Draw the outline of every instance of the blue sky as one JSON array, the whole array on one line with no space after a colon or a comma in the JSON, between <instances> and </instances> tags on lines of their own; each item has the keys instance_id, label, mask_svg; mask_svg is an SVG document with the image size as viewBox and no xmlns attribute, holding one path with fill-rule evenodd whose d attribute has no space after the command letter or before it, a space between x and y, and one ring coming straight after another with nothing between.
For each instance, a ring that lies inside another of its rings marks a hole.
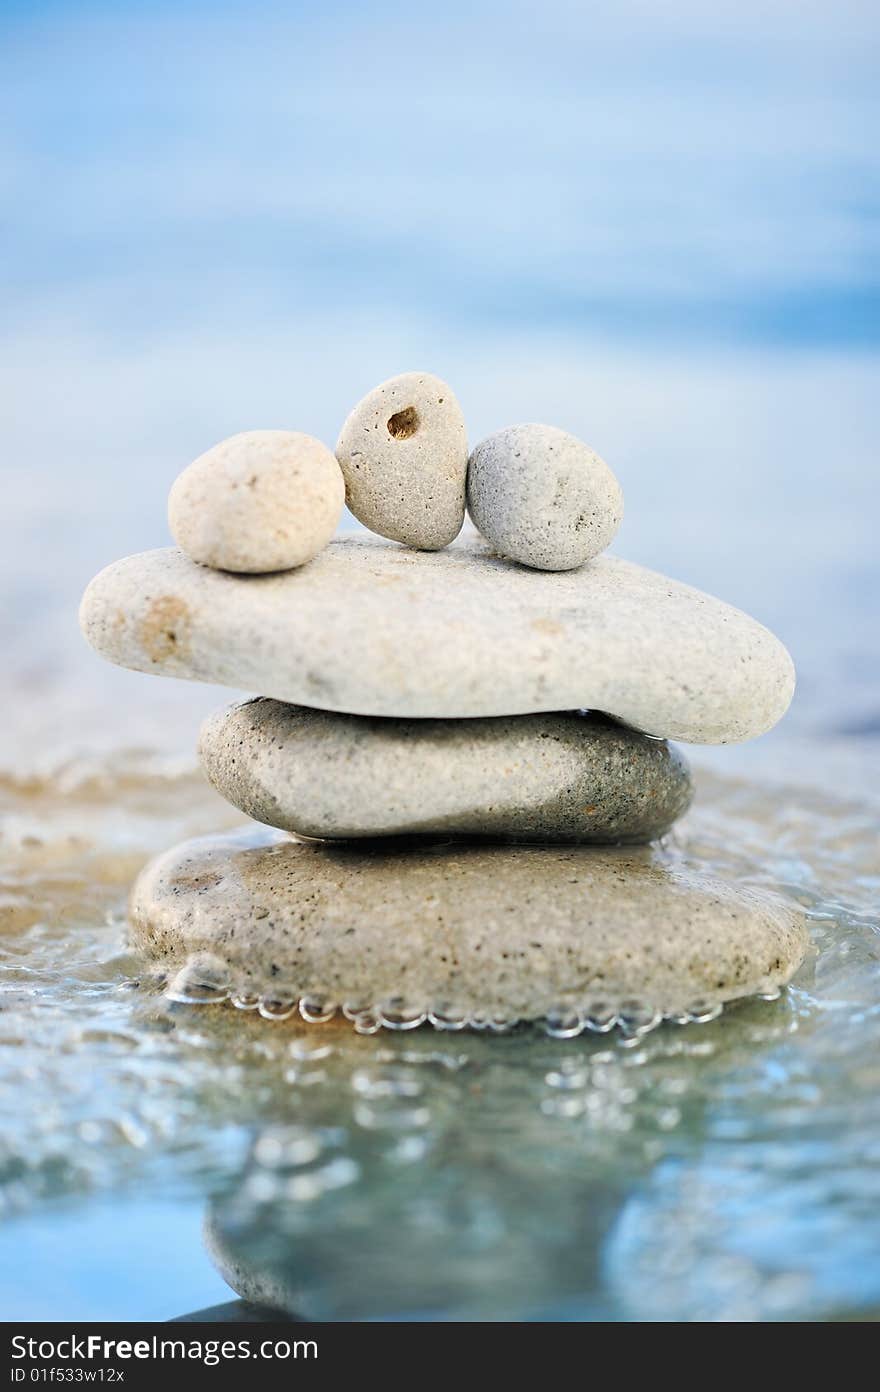
<instances>
[{"instance_id":1,"label":"blue sky","mask_svg":"<svg viewBox=\"0 0 880 1392\"><path fill-rule=\"evenodd\" d=\"M0 79L0 171L5 209L4 293L12 316L27 318L51 301L121 335L146 334L186 315L225 329L244 313L267 322L337 306L497 326L561 327L599 337L874 345L880 335L878 249L878 11L869 3L623 3L449 3L439 8L394 4L60 3L5 4Z\"/></svg>"}]
</instances>

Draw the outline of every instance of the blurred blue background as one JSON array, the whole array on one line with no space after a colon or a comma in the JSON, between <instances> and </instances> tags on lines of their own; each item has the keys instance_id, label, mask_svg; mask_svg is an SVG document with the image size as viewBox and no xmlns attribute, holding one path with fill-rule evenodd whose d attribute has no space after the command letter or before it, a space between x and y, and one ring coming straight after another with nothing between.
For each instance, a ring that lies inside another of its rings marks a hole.
<instances>
[{"instance_id":1,"label":"blurred blue background","mask_svg":"<svg viewBox=\"0 0 880 1392\"><path fill-rule=\"evenodd\" d=\"M876 649L880 262L878 258L878 7L870 3L695 3L448 3L439 10L393 3L7 3L0 4L0 173L3 208L3 441L7 681L22 694L14 751L105 731L110 698L125 705L127 733L171 739L167 714L213 698L100 667L76 634L74 611L82 584L124 550L166 543L165 498L173 477L195 454L239 428L302 428L332 443L351 404L379 380L408 368L446 376L462 400L473 440L514 420L550 420L586 438L620 475L628 512L615 549L750 608L792 646L802 681L788 729L829 738L880 729L880 666Z\"/></svg>"}]
</instances>

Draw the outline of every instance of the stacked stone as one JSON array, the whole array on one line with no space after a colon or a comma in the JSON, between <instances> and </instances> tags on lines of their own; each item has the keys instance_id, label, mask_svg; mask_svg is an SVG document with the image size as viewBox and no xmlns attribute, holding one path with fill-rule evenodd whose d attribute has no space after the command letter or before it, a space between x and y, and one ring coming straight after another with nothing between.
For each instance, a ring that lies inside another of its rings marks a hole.
<instances>
[{"instance_id":1,"label":"stacked stone","mask_svg":"<svg viewBox=\"0 0 880 1392\"><path fill-rule=\"evenodd\" d=\"M432 375L410 373L376 387L347 417L334 453L306 434L252 431L219 444L188 467L171 490L168 519L178 548L126 558L94 579L82 603L81 625L99 653L130 668L259 691L206 721L200 740L201 763L218 793L274 833L178 847L144 871L131 900L135 940L155 956L220 964L242 1001L276 1014L297 1000L308 1019L339 1005L362 1027L544 1020L566 1035L628 1017L697 1016L736 996L779 989L804 955L804 922L778 900L721 884L658 850L631 850L662 837L687 808L693 791L687 762L668 739L721 744L763 733L785 713L795 684L791 658L768 630L718 600L628 562L603 555L623 519L622 492L608 465L585 444L555 426L523 425L500 431L469 452L463 414L449 386ZM344 503L369 532L334 537Z\"/></svg>"}]
</instances>

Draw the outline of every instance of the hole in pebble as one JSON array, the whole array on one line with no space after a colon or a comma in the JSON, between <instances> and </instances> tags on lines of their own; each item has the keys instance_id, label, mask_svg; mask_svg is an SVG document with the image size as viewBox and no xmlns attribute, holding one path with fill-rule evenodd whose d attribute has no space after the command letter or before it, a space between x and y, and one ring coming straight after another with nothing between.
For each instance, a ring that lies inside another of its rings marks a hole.
<instances>
[{"instance_id":1,"label":"hole in pebble","mask_svg":"<svg viewBox=\"0 0 880 1392\"><path fill-rule=\"evenodd\" d=\"M399 440L408 439L416 433L420 423L419 416L414 406L408 406L390 417L387 422L387 429L392 437Z\"/></svg>"}]
</instances>

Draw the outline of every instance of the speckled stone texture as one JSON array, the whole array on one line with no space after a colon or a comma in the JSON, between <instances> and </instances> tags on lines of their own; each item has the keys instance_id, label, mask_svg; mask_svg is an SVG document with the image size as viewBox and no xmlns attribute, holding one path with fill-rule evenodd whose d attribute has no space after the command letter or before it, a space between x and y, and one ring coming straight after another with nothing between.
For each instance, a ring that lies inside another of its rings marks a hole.
<instances>
[{"instance_id":1,"label":"speckled stone texture","mask_svg":"<svg viewBox=\"0 0 880 1392\"><path fill-rule=\"evenodd\" d=\"M608 465L581 440L553 426L526 424L509 427L483 440L470 455L467 480L467 506L472 520L500 555L538 569L554 571L577 568L609 547L623 518L623 495L619 484Z\"/></svg>"},{"instance_id":2,"label":"speckled stone texture","mask_svg":"<svg viewBox=\"0 0 880 1392\"><path fill-rule=\"evenodd\" d=\"M616 1005L636 998L665 1013L685 1010L696 1001L721 1001L776 988L787 981L804 956L808 939L802 914L771 895L737 888L673 864L654 851L603 851L592 848L437 846L426 848L353 848L301 842L262 829L184 843L149 864L132 892L130 911L133 946L173 967L194 954L207 954L227 970L237 990L277 992L279 999L313 996L339 1003L399 1003L400 1009L435 1009L522 1019L541 1018L562 1007L577 1009L599 1000Z\"/></svg>"},{"instance_id":3,"label":"speckled stone texture","mask_svg":"<svg viewBox=\"0 0 880 1392\"><path fill-rule=\"evenodd\" d=\"M786 649L764 626L719 600L620 558L604 556L577 570L555 573L528 570L493 556L486 542L470 536L435 554L414 552L368 536L351 534L337 538L307 565L279 576L234 576L197 566L173 548L143 553L112 564L89 584L79 615L86 638L103 657L134 670L217 683L302 705L357 714L404 717L465 718L588 708L603 711L653 736L710 744L745 740L772 727L790 705L795 673Z\"/></svg>"},{"instance_id":4,"label":"speckled stone texture","mask_svg":"<svg viewBox=\"0 0 880 1392\"><path fill-rule=\"evenodd\" d=\"M468 448L464 415L449 385L428 373L406 373L384 382L360 401L344 423L335 452L345 480L347 505L354 516L374 533L416 548L434 550L448 545L460 532L464 518Z\"/></svg>"},{"instance_id":5,"label":"speckled stone texture","mask_svg":"<svg viewBox=\"0 0 880 1392\"><path fill-rule=\"evenodd\" d=\"M338 715L259 698L218 712L202 725L200 759L211 782L220 794L254 819L307 837L348 838L422 834L483 837L538 842L644 842L661 835L687 809L692 789L687 764L677 750L604 719L576 713L458 721L420 721Z\"/></svg>"},{"instance_id":6,"label":"speckled stone texture","mask_svg":"<svg viewBox=\"0 0 880 1392\"><path fill-rule=\"evenodd\" d=\"M170 531L181 548L194 561L217 569L248 573L269 573L302 565L325 546L337 528L344 504L344 480L332 452L317 439L299 432L262 430L239 433L210 449L193 462L176 480L170 492L168 510Z\"/></svg>"}]
</instances>

